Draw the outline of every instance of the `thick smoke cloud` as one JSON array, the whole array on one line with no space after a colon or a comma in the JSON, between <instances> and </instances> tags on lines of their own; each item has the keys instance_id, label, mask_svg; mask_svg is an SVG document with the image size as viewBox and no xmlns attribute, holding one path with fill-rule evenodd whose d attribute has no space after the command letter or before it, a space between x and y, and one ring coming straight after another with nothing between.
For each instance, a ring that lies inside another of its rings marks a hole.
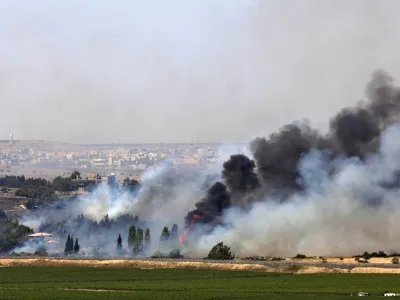
<instances>
[{"instance_id":1,"label":"thick smoke cloud","mask_svg":"<svg viewBox=\"0 0 400 300\"><path fill-rule=\"evenodd\" d=\"M349 158L344 158L331 162L327 156L317 150L303 156L298 167L302 177L307 183L307 190L302 193L293 193L283 205L276 203L266 195L263 200L255 204L250 211L245 213L234 208L225 211L223 222L230 224L230 228L224 227L217 227L212 234L203 237L196 246L200 253L205 253L210 245L222 240L231 245L239 255L266 255L291 256L297 253L306 253L310 255L352 255L368 250L383 249L388 252L397 251L400 234L396 220L400 217L399 186L389 188L381 185L385 182L396 182L396 173L400 168L400 125L396 124L387 128L379 138L380 147L377 153L368 157L365 161ZM329 164L334 165L335 171L333 176L327 172ZM370 202L371 198L379 199L379 205Z\"/></svg>"},{"instance_id":2,"label":"thick smoke cloud","mask_svg":"<svg viewBox=\"0 0 400 300\"><path fill-rule=\"evenodd\" d=\"M246 156L242 154L238 154L236 155L232 155L228 161L223 164L222 178L226 184L230 192L232 205L237 206L246 206L247 202L251 200L252 193L259 187L259 181L256 173L255 172L255 163Z\"/></svg>"},{"instance_id":3,"label":"thick smoke cloud","mask_svg":"<svg viewBox=\"0 0 400 300\"><path fill-rule=\"evenodd\" d=\"M257 166L257 174L262 184L258 187L256 201L246 202L245 211L238 203L230 202L230 206L224 209L219 225L215 227L212 233L203 234L197 227L193 234L197 240L192 250L204 255L211 246L221 240L232 245L239 255L292 255L299 252L320 255L349 255L368 250L375 250L385 248L386 251L395 251L397 246L395 240L400 237L400 231L396 229L395 221L400 213L400 203L396 200L399 195L400 179L400 126L397 122L399 115L397 104L399 97L399 89L394 86L393 79L383 71L379 70L372 75L366 91L367 99L355 107L343 109L331 119L331 131L324 135L310 127L306 122L298 122L286 125L277 133L271 135L267 138L256 138L251 144L255 163L243 155L232 156L224 165L222 177L231 194L231 198L242 196L243 186L257 178L253 170ZM194 220L201 224L202 218Z\"/></svg>"},{"instance_id":4,"label":"thick smoke cloud","mask_svg":"<svg viewBox=\"0 0 400 300\"><path fill-rule=\"evenodd\" d=\"M153 233L152 252L158 249L159 235L163 227L177 222L186 242L182 244L183 250L187 255L203 257L213 245L221 240L231 245L236 255L293 255L300 251L311 255L351 255L367 250L399 251L396 242L400 237L396 221L400 214L400 153L399 90L390 76L380 70L373 73L366 90L366 99L353 107L344 108L330 119L330 131L324 134L313 128L306 120L285 125L267 138L260 137L253 140L248 147L229 147L228 158L224 163L220 161L211 169L174 167L167 164L145 172L140 189L133 191L119 191L107 186L101 186L92 194L80 197L72 201L62 201L50 207L24 216L22 223L33 226L35 230L47 230L62 236L69 233L80 238L83 249L96 248L99 244L108 255L115 255L115 240L119 233L125 238L130 225L149 227Z\"/></svg>"}]
</instances>

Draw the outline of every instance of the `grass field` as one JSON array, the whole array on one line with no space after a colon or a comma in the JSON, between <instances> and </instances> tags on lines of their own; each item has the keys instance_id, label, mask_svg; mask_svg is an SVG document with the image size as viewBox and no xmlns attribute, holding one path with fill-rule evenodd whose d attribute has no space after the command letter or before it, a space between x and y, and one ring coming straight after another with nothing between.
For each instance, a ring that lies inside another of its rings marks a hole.
<instances>
[{"instance_id":1,"label":"grass field","mask_svg":"<svg viewBox=\"0 0 400 300\"><path fill-rule=\"evenodd\" d=\"M389 274L312 274L300 275L276 273L237 271L200 270L180 269L157 269L149 270L118 268L49 267L2 267L0 271L0 299L21 299L25 300L36 299L144 299L188 299L192 300L201 299L351 299L351 294L363 291L378 295L386 291L398 292L400 288L400 276Z\"/></svg>"}]
</instances>

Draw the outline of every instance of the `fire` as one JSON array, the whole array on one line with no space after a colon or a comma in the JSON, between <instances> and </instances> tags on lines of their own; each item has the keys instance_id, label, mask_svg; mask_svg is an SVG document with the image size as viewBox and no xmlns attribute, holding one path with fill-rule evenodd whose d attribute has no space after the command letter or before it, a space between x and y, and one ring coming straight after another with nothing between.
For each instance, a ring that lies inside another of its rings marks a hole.
<instances>
[{"instance_id":1,"label":"fire","mask_svg":"<svg viewBox=\"0 0 400 300\"><path fill-rule=\"evenodd\" d=\"M189 235L190 232L196 221L202 218L202 216L198 214L194 214L192 217L192 221L190 225L188 227L183 233L179 235L179 239L180 243L181 244L186 240Z\"/></svg>"}]
</instances>

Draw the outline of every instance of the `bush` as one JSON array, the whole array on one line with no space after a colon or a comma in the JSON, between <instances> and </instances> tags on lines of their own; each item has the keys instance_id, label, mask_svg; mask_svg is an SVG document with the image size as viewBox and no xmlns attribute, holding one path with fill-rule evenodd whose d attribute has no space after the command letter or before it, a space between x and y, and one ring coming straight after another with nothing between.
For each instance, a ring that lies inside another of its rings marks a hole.
<instances>
[{"instance_id":1,"label":"bush","mask_svg":"<svg viewBox=\"0 0 400 300\"><path fill-rule=\"evenodd\" d=\"M393 257L391 261L393 265L394 264L399 264L399 258L397 257Z\"/></svg>"},{"instance_id":2,"label":"bush","mask_svg":"<svg viewBox=\"0 0 400 300\"><path fill-rule=\"evenodd\" d=\"M271 261L281 261L285 260L285 258L277 257L273 257L272 256Z\"/></svg>"},{"instance_id":3,"label":"bush","mask_svg":"<svg viewBox=\"0 0 400 300\"><path fill-rule=\"evenodd\" d=\"M287 271L292 272L296 272L300 270L301 268L302 270L302 266L295 264L289 264L286 269Z\"/></svg>"},{"instance_id":4,"label":"bush","mask_svg":"<svg viewBox=\"0 0 400 300\"><path fill-rule=\"evenodd\" d=\"M155 258L167 258L167 256L161 252L159 251L157 251L150 257L154 259Z\"/></svg>"},{"instance_id":5,"label":"bush","mask_svg":"<svg viewBox=\"0 0 400 300\"><path fill-rule=\"evenodd\" d=\"M306 255L298 253L294 258L297 259L305 259L308 257Z\"/></svg>"},{"instance_id":6,"label":"bush","mask_svg":"<svg viewBox=\"0 0 400 300\"><path fill-rule=\"evenodd\" d=\"M223 245L223 242L220 242L211 249L209 253L207 258L209 259L220 260L231 260L235 258L235 256L231 253L230 249L231 248L226 245Z\"/></svg>"},{"instance_id":7,"label":"bush","mask_svg":"<svg viewBox=\"0 0 400 300\"><path fill-rule=\"evenodd\" d=\"M342 257L340 257L339 260L342 261L345 259Z\"/></svg>"},{"instance_id":8,"label":"bush","mask_svg":"<svg viewBox=\"0 0 400 300\"><path fill-rule=\"evenodd\" d=\"M174 258L176 259L183 258L183 254L182 256L179 249L173 249L168 255L169 258Z\"/></svg>"},{"instance_id":9,"label":"bush","mask_svg":"<svg viewBox=\"0 0 400 300\"><path fill-rule=\"evenodd\" d=\"M48 256L48 254L45 248L38 248L34 253L35 256Z\"/></svg>"}]
</instances>

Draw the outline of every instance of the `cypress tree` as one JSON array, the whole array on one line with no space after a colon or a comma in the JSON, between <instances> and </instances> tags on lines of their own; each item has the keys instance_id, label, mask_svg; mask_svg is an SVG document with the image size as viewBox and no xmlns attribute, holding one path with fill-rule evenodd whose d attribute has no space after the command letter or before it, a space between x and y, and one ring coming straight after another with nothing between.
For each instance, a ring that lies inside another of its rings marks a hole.
<instances>
[{"instance_id":1,"label":"cypress tree","mask_svg":"<svg viewBox=\"0 0 400 300\"><path fill-rule=\"evenodd\" d=\"M136 227L134 225L129 228L128 239L128 245L129 249L133 249L134 245L135 247L136 235Z\"/></svg>"},{"instance_id":2,"label":"cypress tree","mask_svg":"<svg viewBox=\"0 0 400 300\"><path fill-rule=\"evenodd\" d=\"M163 242L168 241L168 240L170 236L170 232L167 226L166 225L163 229L163 230L160 237L160 241Z\"/></svg>"},{"instance_id":3,"label":"cypress tree","mask_svg":"<svg viewBox=\"0 0 400 300\"><path fill-rule=\"evenodd\" d=\"M170 235L169 239L172 247L174 247L174 248L178 246L178 241L179 235L178 230L178 226L177 224L173 224L170 234Z\"/></svg>"},{"instance_id":4,"label":"cypress tree","mask_svg":"<svg viewBox=\"0 0 400 300\"><path fill-rule=\"evenodd\" d=\"M143 233L143 229L139 227L137 230L136 235L134 250L134 254L136 255L140 254L143 250L143 239L144 241Z\"/></svg>"},{"instance_id":5,"label":"cypress tree","mask_svg":"<svg viewBox=\"0 0 400 300\"><path fill-rule=\"evenodd\" d=\"M123 251L122 250L122 239L120 234L119 234L117 242L117 252Z\"/></svg>"},{"instance_id":6,"label":"cypress tree","mask_svg":"<svg viewBox=\"0 0 400 300\"><path fill-rule=\"evenodd\" d=\"M73 252L74 246L74 240L72 235L71 235L69 243L68 250L69 253Z\"/></svg>"},{"instance_id":7,"label":"cypress tree","mask_svg":"<svg viewBox=\"0 0 400 300\"><path fill-rule=\"evenodd\" d=\"M73 249L75 253L78 253L80 249L80 246L78 242L78 238L76 238L75 242L74 249Z\"/></svg>"},{"instance_id":8,"label":"cypress tree","mask_svg":"<svg viewBox=\"0 0 400 300\"><path fill-rule=\"evenodd\" d=\"M163 229L163 230L160 237L160 248L168 247L168 242L171 234L167 226L166 225Z\"/></svg>"},{"instance_id":9,"label":"cypress tree","mask_svg":"<svg viewBox=\"0 0 400 300\"><path fill-rule=\"evenodd\" d=\"M146 251L146 252L150 249L151 243L151 238L150 229L148 228L146 228L144 236L144 251Z\"/></svg>"},{"instance_id":10,"label":"cypress tree","mask_svg":"<svg viewBox=\"0 0 400 300\"><path fill-rule=\"evenodd\" d=\"M66 241L64 253L67 253L65 254L69 253L70 238L70 236L68 233L67 241Z\"/></svg>"}]
</instances>

